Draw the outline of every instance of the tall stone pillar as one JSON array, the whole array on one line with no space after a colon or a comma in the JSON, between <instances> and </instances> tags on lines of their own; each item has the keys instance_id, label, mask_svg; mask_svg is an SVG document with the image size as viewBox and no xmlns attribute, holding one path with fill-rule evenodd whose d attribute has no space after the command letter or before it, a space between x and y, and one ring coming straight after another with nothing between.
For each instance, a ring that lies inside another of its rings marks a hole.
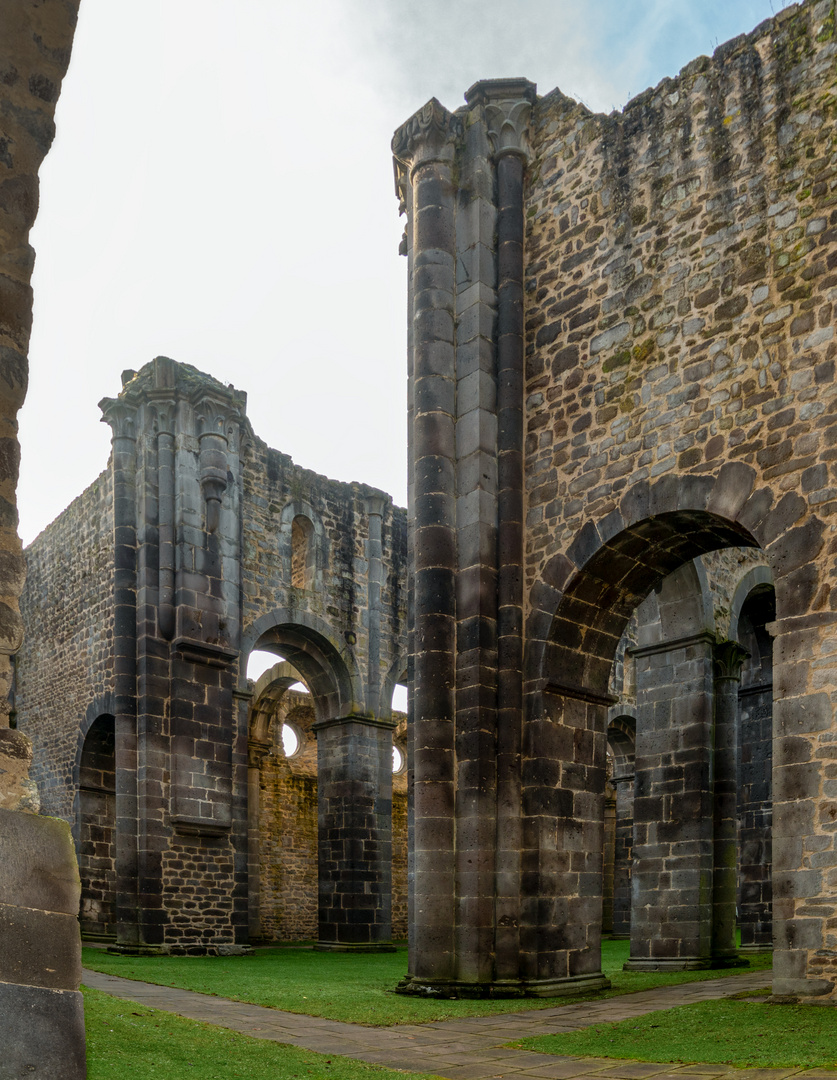
<instances>
[{"instance_id":1,"label":"tall stone pillar","mask_svg":"<svg viewBox=\"0 0 837 1080\"><path fill-rule=\"evenodd\" d=\"M319 930L316 948L325 951L394 951L391 939L392 789L392 734L395 724L360 715L317 722L313 727L317 737Z\"/></svg>"},{"instance_id":2,"label":"tall stone pillar","mask_svg":"<svg viewBox=\"0 0 837 1080\"><path fill-rule=\"evenodd\" d=\"M742 665L749 654L737 642L727 641L717 645L715 650L714 715L714 832L712 940L712 967L746 966L748 962L739 957L736 938L736 919L738 840L738 733L737 729L738 695Z\"/></svg>"},{"instance_id":3,"label":"tall stone pillar","mask_svg":"<svg viewBox=\"0 0 837 1080\"><path fill-rule=\"evenodd\" d=\"M686 637L633 649L637 673L637 719L630 960L624 966L630 970L684 970L710 967L712 948L714 839L713 816L713 679L714 636L706 631Z\"/></svg>"},{"instance_id":4,"label":"tall stone pillar","mask_svg":"<svg viewBox=\"0 0 837 1080\"><path fill-rule=\"evenodd\" d=\"M133 949L140 943L138 880L139 821L137 784L136 629L136 608L137 600L135 482L137 467L136 442L136 407L117 399L103 404L103 419L113 428L111 463L113 479L114 553L113 601L114 611L115 809L116 891L115 909L117 946ZM134 372L124 372L123 383L129 382Z\"/></svg>"},{"instance_id":5,"label":"tall stone pillar","mask_svg":"<svg viewBox=\"0 0 837 1080\"><path fill-rule=\"evenodd\" d=\"M565 746L562 722L524 725L522 683L523 631L523 208L528 126L536 88L524 79L480 81L466 93L467 107L452 115L433 99L396 133L393 144L401 205L408 213L406 252L410 261L410 440L413 614L411 655L412 735L409 759L412 776L411 953L403 992L478 996L558 993L605 983L599 970L600 902L568 894L601 873L602 800L591 791L567 791L558 799L542 765L544 743L555 747L557 778ZM583 702L591 727L584 744L586 784L604 768L605 740L594 735L603 702ZM573 841L575 812L583 814L585 851L599 837L599 857L574 854L569 876L555 845L556 830ZM585 924L580 937L569 928L576 916Z\"/></svg>"},{"instance_id":6,"label":"tall stone pillar","mask_svg":"<svg viewBox=\"0 0 837 1080\"><path fill-rule=\"evenodd\" d=\"M611 931L613 937L625 938L630 936L631 918L631 889L633 826L634 774L632 769L613 776L612 782L616 791L614 860L613 915Z\"/></svg>"},{"instance_id":7,"label":"tall stone pillar","mask_svg":"<svg viewBox=\"0 0 837 1080\"><path fill-rule=\"evenodd\" d=\"M454 802L455 783L456 541L455 417L456 400L455 309L455 238L453 169L456 141L462 134L461 119L450 114L434 98L396 133L392 151L406 169L405 183L409 185L412 299L411 405L409 423L413 529L411 575L413 629L411 694L412 824L411 879L411 975L422 980L447 982L455 978L455 932L456 928Z\"/></svg>"},{"instance_id":8,"label":"tall stone pillar","mask_svg":"<svg viewBox=\"0 0 837 1080\"><path fill-rule=\"evenodd\" d=\"M261 938L261 861L260 838L261 812L260 783L262 766L270 750L270 743L251 736L248 740L247 800L248 810L248 941L251 943ZM237 697L241 698L242 692L237 691Z\"/></svg>"}]
</instances>

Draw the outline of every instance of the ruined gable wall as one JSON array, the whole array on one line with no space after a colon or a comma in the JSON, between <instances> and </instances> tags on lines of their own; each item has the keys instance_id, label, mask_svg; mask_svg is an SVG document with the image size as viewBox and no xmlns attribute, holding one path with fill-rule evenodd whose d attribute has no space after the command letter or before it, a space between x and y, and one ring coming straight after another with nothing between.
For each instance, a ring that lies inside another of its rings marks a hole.
<instances>
[{"instance_id":1,"label":"ruined gable wall","mask_svg":"<svg viewBox=\"0 0 837 1080\"><path fill-rule=\"evenodd\" d=\"M79 732L91 706L105 702L113 687L112 653L113 639L112 579L113 564L112 474L109 468L25 549L27 577L20 604L26 630L25 646L17 658L15 704L21 729L32 739L34 750L33 776L41 793L42 811L74 823L74 767L79 744Z\"/></svg>"},{"instance_id":2,"label":"ruined gable wall","mask_svg":"<svg viewBox=\"0 0 837 1080\"><path fill-rule=\"evenodd\" d=\"M406 514L381 492L358 483L348 484L335 481L295 465L289 456L270 448L254 435L242 446L243 498L242 582L244 631L257 619L282 608L291 614L307 613L322 621L360 657L368 656L368 517L365 504L368 497L383 498L380 680L406 651ZM282 515L291 503L310 506L323 530L322 544L315 536L314 544L319 547L322 578L311 588L301 589L291 586L291 560L287 529L283 530ZM364 663L360 674L367 679Z\"/></svg>"},{"instance_id":3,"label":"ruined gable wall","mask_svg":"<svg viewBox=\"0 0 837 1080\"><path fill-rule=\"evenodd\" d=\"M527 586L537 580L550 554L564 550L585 519L600 520L614 508L628 484L673 473L715 473L726 460L750 464L775 493L798 492L809 510L828 517L837 509L834 468L835 412L833 303L837 296L837 227L834 125L837 85L834 3L824 1L792 7L747 36L735 39L629 103L622 114L598 117L556 92L538 101L534 119L534 158L529 168L526 204L526 463L528 494Z\"/></svg>"}]
</instances>

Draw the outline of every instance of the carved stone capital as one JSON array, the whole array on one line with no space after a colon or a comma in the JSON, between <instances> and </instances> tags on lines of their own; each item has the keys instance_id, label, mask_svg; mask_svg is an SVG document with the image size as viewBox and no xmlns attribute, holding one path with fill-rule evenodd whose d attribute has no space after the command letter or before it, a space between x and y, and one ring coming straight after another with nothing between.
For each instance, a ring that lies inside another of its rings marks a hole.
<instances>
[{"instance_id":1,"label":"carved stone capital","mask_svg":"<svg viewBox=\"0 0 837 1080\"><path fill-rule=\"evenodd\" d=\"M198 436L211 435L221 436L227 443L231 441L243 417L242 401L240 399L243 395L233 394L229 396L207 392L203 387L191 399L194 412Z\"/></svg>"},{"instance_id":2,"label":"carved stone capital","mask_svg":"<svg viewBox=\"0 0 837 1080\"><path fill-rule=\"evenodd\" d=\"M475 84L465 94L466 100L470 106L482 105L488 134L496 158L512 153L528 161L530 154L528 129L532 105L536 98L536 85L525 79L499 79L495 80L483 80Z\"/></svg>"},{"instance_id":3,"label":"carved stone capital","mask_svg":"<svg viewBox=\"0 0 837 1080\"><path fill-rule=\"evenodd\" d=\"M452 163L457 143L463 136L463 126L461 117L449 112L437 99L433 98L396 130L392 142L392 151L395 159L409 170L410 176L420 167L435 162Z\"/></svg>"},{"instance_id":4,"label":"carved stone capital","mask_svg":"<svg viewBox=\"0 0 837 1080\"><path fill-rule=\"evenodd\" d=\"M382 517L388 501L384 496L370 495L365 497L364 504L367 515L372 516Z\"/></svg>"},{"instance_id":5,"label":"carved stone capital","mask_svg":"<svg viewBox=\"0 0 837 1080\"><path fill-rule=\"evenodd\" d=\"M743 663L750 657L750 653L735 641L725 641L717 644L715 648L714 659L715 678L720 679L724 678L739 679L741 674Z\"/></svg>"},{"instance_id":6,"label":"carved stone capital","mask_svg":"<svg viewBox=\"0 0 837 1080\"><path fill-rule=\"evenodd\" d=\"M153 404L149 411L149 418L153 432L157 434L174 434L177 405L176 401L168 391L153 391L148 394L150 400Z\"/></svg>"},{"instance_id":7,"label":"carved stone capital","mask_svg":"<svg viewBox=\"0 0 837 1080\"><path fill-rule=\"evenodd\" d=\"M103 414L102 421L108 424L112 429L114 439L121 438L136 440L136 417L137 409L135 405L119 398L104 398L98 404Z\"/></svg>"}]
</instances>

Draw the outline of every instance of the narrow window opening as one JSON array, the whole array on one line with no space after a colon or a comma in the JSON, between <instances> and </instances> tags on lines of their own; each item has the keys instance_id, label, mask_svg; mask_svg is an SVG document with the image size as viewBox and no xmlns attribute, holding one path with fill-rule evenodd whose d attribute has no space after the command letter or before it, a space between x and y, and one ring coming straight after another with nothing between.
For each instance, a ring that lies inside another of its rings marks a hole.
<instances>
[{"instance_id":1,"label":"narrow window opening","mask_svg":"<svg viewBox=\"0 0 837 1080\"><path fill-rule=\"evenodd\" d=\"M292 587L302 589L309 588L313 574L313 526L310 520L304 515L298 515L293 519L291 532L292 548L291 583Z\"/></svg>"}]
</instances>

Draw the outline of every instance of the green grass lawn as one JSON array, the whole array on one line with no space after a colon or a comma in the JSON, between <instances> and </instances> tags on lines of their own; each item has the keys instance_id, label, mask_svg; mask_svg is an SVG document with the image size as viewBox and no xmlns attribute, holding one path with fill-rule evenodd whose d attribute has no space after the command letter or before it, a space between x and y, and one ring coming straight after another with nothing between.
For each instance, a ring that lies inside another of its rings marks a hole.
<instances>
[{"instance_id":1,"label":"green grass lawn","mask_svg":"<svg viewBox=\"0 0 837 1080\"><path fill-rule=\"evenodd\" d=\"M602 1057L658 1062L726 1064L741 1067L789 1068L796 1067L837 1068L837 1012L833 1009L808 1006L773 1005L745 1000L712 1000L659 1012L613 1024L601 1024L570 1034L534 1037L510 1045L551 1054Z\"/></svg>"},{"instance_id":2,"label":"green grass lawn","mask_svg":"<svg viewBox=\"0 0 837 1080\"><path fill-rule=\"evenodd\" d=\"M629 950L627 941L604 941L602 951L602 968L612 981L613 989L601 993L549 999L475 1000L430 1000L397 995L392 990L406 972L407 952L360 954L318 952L301 948L264 949L243 957L138 957L110 954L98 949L85 949L83 959L88 968L122 977L182 988L265 1006L337 1020L384 1026L399 1023L420 1023L467 1016L492 1015L524 1009L548 1008L571 1001L597 999L657 987L703 980L733 973L718 970L661 974L621 971ZM754 956L752 967L770 968L770 954Z\"/></svg>"},{"instance_id":3,"label":"green grass lawn","mask_svg":"<svg viewBox=\"0 0 837 1080\"><path fill-rule=\"evenodd\" d=\"M215 1080L294 1080L404 1080L404 1073L333 1055L327 1056L269 1041L252 1038L221 1028L151 1009L86 988L84 993L89 1080ZM428 1080L427 1074L410 1073L410 1077Z\"/></svg>"}]
</instances>

